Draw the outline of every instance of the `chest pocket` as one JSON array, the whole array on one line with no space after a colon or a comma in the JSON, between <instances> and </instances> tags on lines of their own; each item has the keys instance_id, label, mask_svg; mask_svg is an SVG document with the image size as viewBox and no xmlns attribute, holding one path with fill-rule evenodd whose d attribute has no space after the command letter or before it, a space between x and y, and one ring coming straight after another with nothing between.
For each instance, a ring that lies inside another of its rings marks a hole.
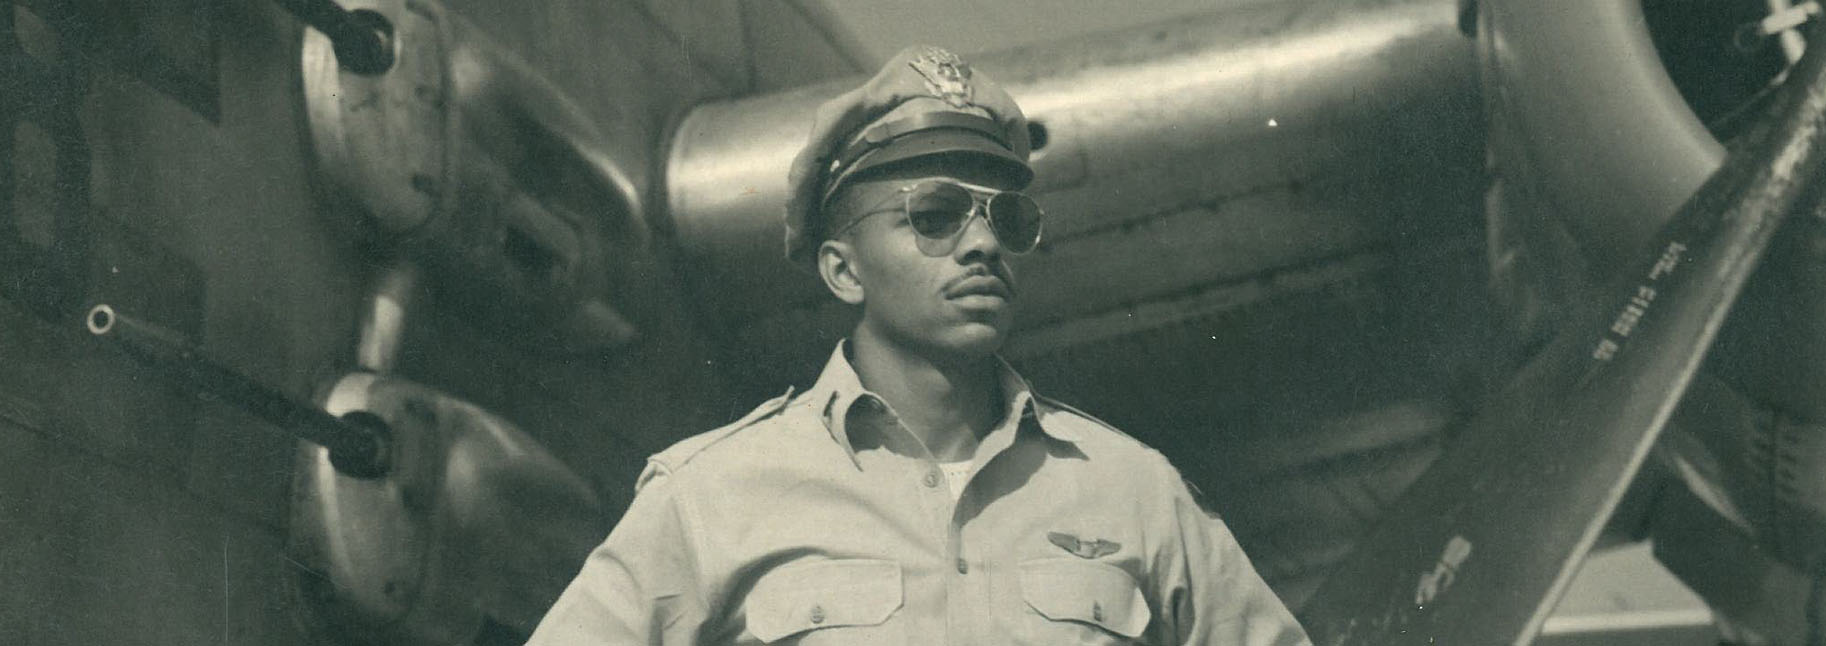
<instances>
[{"instance_id":1,"label":"chest pocket","mask_svg":"<svg viewBox=\"0 0 1826 646\"><path fill-rule=\"evenodd\" d=\"M771 644L798 635L798 643L898 643L903 640L890 638L888 620L903 604L903 582L899 564L891 561L867 559L846 559L790 564L763 575L750 592L744 604L748 632L761 642Z\"/></svg>"},{"instance_id":2,"label":"chest pocket","mask_svg":"<svg viewBox=\"0 0 1826 646\"><path fill-rule=\"evenodd\" d=\"M1111 564L1072 557L1059 557L1025 561L1020 564L1020 583L1024 601L1044 620L1036 625L1038 643L1120 644L1112 636L1130 640L1138 638L1146 628L1151 617L1148 605L1133 577L1126 571Z\"/></svg>"}]
</instances>

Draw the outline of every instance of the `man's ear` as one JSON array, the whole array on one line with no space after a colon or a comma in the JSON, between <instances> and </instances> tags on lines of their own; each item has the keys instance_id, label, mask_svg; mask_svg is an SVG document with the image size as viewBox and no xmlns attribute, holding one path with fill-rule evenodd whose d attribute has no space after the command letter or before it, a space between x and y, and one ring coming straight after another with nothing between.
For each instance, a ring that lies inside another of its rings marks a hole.
<instances>
[{"instance_id":1,"label":"man's ear","mask_svg":"<svg viewBox=\"0 0 1826 646\"><path fill-rule=\"evenodd\" d=\"M855 247L847 241L839 240L826 240L819 245L816 261L817 269L827 288L840 300L851 305L859 305L864 301L865 291L855 263Z\"/></svg>"}]
</instances>

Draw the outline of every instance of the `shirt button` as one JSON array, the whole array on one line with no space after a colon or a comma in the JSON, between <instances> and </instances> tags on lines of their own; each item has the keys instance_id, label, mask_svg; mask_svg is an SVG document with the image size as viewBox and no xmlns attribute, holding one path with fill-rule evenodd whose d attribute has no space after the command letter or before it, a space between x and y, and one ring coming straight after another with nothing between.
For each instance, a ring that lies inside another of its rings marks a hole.
<instances>
[{"instance_id":1,"label":"shirt button","mask_svg":"<svg viewBox=\"0 0 1826 646\"><path fill-rule=\"evenodd\" d=\"M930 471L924 477L923 482L926 487L931 488L936 488L940 482L940 475L935 471Z\"/></svg>"},{"instance_id":2,"label":"shirt button","mask_svg":"<svg viewBox=\"0 0 1826 646\"><path fill-rule=\"evenodd\" d=\"M1093 621L1102 622L1105 618L1103 609L1099 602L1093 602L1092 611L1092 617Z\"/></svg>"},{"instance_id":3,"label":"shirt button","mask_svg":"<svg viewBox=\"0 0 1826 646\"><path fill-rule=\"evenodd\" d=\"M967 574L969 569L967 562L964 559L960 558L956 562L956 569L959 574Z\"/></svg>"},{"instance_id":4,"label":"shirt button","mask_svg":"<svg viewBox=\"0 0 1826 646\"><path fill-rule=\"evenodd\" d=\"M814 605L810 610L810 614L809 619L812 624L820 624L824 622L826 618L824 610L821 605Z\"/></svg>"}]
</instances>

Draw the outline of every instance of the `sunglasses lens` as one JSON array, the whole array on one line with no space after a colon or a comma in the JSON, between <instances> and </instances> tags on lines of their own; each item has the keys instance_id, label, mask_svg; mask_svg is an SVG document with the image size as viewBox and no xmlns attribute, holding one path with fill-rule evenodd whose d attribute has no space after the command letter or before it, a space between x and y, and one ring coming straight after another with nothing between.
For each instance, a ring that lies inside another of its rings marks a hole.
<instances>
[{"instance_id":1,"label":"sunglasses lens","mask_svg":"<svg viewBox=\"0 0 1826 646\"><path fill-rule=\"evenodd\" d=\"M1004 192L993 196L987 204L989 218L997 238L1005 249L1013 253L1025 253L1033 250L1039 241L1042 229L1043 213L1037 203L1026 195L1016 192Z\"/></svg>"},{"instance_id":2,"label":"sunglasses lens","mask_svg":"<svg viewBox=\"0 0 1826 646\"><path fill-rule=\"evenodd\" d=\"M914 188L907 196L907 212L909 220L916 233L922 237L938 239L948 238L958 232L974 206L973 198L968 191L956 185L937 183L925 183Z\"/></svg>"}]
</instances>

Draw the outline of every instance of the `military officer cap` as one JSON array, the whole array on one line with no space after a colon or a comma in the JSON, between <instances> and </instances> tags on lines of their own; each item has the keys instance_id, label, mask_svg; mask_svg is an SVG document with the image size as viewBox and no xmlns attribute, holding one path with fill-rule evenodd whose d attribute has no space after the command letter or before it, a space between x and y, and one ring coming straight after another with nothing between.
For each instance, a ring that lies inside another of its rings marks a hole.
<instances>
[{"instance_id":1,"label":"military officer cap","mask_svg":"<svg viewBox=\"0 0 1826 646\"><path fill-rule=\"evenodd\" d=\"M868 169L902 161L942 154L973 156L1006 173L1020 187L1024 187L1034 176L1027 163L1030 145L1026 119L1010 95L951 52L932 46L914 46L897 53L866 84L829 100L818 108L808 143L795 158L789 174L789 194L785 218L785 256L800 266L808 266L825 234L823 206L845 181Z\"/></svg>"}]
</instances>

